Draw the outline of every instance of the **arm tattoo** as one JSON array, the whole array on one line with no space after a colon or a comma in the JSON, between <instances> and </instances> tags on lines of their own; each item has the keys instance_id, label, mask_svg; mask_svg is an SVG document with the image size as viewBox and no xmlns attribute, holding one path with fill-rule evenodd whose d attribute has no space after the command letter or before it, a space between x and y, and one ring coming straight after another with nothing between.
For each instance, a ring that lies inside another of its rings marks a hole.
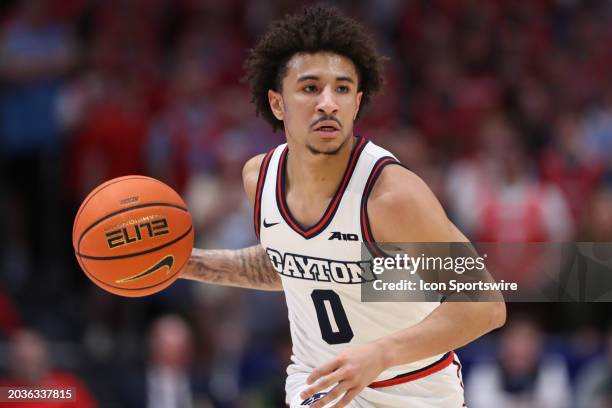
<instances>
[{"instance_id":1,"label":"arm tattoo","mask_svg":"<svg viewBox=\"0 0 612 408\"><path fill-rule=\"evenodd\" d=\"M282 290L281 280L279 275L273 267L263 247L257 245L251 247L235 250L194 250L187 264L181 272L179 277L187 279L197 280L215 284L269 290Z\"/></svg>"}]
</instances>

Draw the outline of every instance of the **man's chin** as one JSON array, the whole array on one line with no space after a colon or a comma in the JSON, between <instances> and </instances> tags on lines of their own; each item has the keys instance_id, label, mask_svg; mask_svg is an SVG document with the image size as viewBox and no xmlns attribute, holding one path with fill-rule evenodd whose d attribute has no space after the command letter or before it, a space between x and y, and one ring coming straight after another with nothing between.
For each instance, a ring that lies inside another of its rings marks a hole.
<instances>
[{"instance_id":1,"label":"man's chin","mask_svg":"<svg viewBox=\"0 0 612 408\"><path fill-rule=\"evenodd\" d=\"M340 152L344 145L348 142L349 138L345 136L342 140L334 139L327 139L319 140L315 143L307 143L306 146L311 153L317 155L330 155L328 156L336 155Z\"/></svg>"}]
</instances>

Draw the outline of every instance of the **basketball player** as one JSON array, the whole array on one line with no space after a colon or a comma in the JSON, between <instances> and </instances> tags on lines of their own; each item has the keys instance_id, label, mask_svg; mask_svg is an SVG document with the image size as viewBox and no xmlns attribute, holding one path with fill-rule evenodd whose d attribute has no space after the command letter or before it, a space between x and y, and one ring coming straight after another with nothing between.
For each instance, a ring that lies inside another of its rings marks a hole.
<instances>
[{"instance_id":1,"label":"basketball player","mask_svg":"<svg viewBox=\"0 0 612 408\"><path fill-rule=\"evenodd\" d=\"M420 178L397 163L393 155L364 138L353 136L353 125L362 107L381 86L381 59L376 53L372 39L358 23L325 6L315 6L275 23L252 50L246 66L257 111L275 128L283 127L288 142L249 160L242 170L245 190L254 207L255 232L261 244L240 250L193 250L191 260L181 273L182 278L249 288L285 291L293 345L293 355L286 382L286 402L291 408L306 406L416 408L464 406L459 362L452 351L504 324L506 311L503 302L394 303L390 302L365 303L360 301L361 275L352 267L362 259L359 242L465 242L465 236L449 221L436 198Z\"/></svg>"}]
</instances>

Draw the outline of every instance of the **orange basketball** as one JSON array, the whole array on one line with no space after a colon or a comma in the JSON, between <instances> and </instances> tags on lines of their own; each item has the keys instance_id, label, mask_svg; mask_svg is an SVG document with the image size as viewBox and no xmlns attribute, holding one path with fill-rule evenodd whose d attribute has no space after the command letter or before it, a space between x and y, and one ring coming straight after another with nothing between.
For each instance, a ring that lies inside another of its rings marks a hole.
<instances>
[{"instance_id":1,"label":"orange basketball","mask_svg":"<svg viewBox=\"0 0 612 408\"><path fill-rule=\"evenodd\" d=\"M190 214L183 200L174 190L163 183L152 178L134 175L117 178L106 182L94 189L84 200L75 218L72 237L76 257L85 274L96 284L107 291L123 296L138 297L155 293L165 288L175 281L178 273L189 259L194 240L194 233Z\"/></svg>"}]
</instances>

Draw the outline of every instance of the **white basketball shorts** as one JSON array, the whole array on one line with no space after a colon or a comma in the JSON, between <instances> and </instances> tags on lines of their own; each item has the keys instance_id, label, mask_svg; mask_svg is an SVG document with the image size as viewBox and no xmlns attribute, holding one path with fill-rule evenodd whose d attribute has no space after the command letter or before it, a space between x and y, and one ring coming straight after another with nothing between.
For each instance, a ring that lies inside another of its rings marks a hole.
<instances>
[{"instance_id":1,"label":"white basketball shorts","mask_svg":"<svg viewBox=\"0 0 612 408\"><path fill-rule=\"evenodd\" d=\"M377 388L365 387L346 407L353 408L459 408L466 407L464 400L464 393L459 361L455 356L453 363L441 370L421 378L399 384ZM332 387L317 394L305 401L298 395L307 387L306 382L309 372L295 371L296 366L292 366L293 370L288 370L289 374L286 381L286 400L290 408L306 408L326 394ZM325 406L330 407L333 403Z\"/></svg>"}]
</instances>

